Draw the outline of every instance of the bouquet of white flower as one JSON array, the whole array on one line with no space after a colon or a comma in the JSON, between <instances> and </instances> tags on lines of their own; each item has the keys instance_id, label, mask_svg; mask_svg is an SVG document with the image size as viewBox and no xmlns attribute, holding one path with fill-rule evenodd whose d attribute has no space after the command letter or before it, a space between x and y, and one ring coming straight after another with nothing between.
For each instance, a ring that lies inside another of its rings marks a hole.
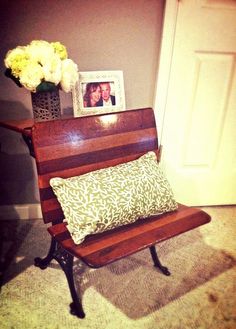
<instances>
[{"instance_id":1,"label":"bouquet of white flower","mask_svg":"<svg viewBox=\"0 0 236 329\"><path fill-rule=\"evenodd\" d=\"M59 42L49 42L41 40L33 40L28 46L18 46L14 49L8 51L4 60L6 68L5 76L12 78L16 82L18 86L23 86L32 92L43 91L49 91L55 89L56 86L61 88L64 92L70 92L78 80L78 70L77 65L72 60L68 58L66 47Z\"/></svg>"}]
</instances>

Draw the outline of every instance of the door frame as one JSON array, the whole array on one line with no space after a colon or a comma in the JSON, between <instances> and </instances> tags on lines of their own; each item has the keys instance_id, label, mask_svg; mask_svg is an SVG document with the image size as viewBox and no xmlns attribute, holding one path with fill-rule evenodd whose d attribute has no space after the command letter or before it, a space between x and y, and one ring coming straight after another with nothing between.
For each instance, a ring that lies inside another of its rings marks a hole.
<instances>
[{"instance_id":1,"label":"door frame","mask_svg":"<svg viewBox=\"0 0 236 329\"><path fill-rule=\"evenodd\" d=\"M157 123L159 144L161 144L162 137L165 117L165 112L168 93L170 75L171 71L172 60L174 44L175 40L176 28L179 5L179 0L166 0L164 13L162 37L160 54L159 59L159 66L157 74L156 79L154 94L153 108L155 113Z\"/></svg>"}]
</instances>

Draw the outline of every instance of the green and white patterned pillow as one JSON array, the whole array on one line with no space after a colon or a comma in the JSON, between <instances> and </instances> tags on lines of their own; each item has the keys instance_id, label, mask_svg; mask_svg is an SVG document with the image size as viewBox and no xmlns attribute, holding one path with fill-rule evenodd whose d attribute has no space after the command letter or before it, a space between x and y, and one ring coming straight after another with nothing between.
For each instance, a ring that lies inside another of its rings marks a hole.
<instances>
[{"instance_id":1,"label":"green and white patterned pillow","mask_svg":"<svg viewBox=\"0 0 236 329\"><path fill-rule=\"evenodd\" d=\"M149 152L135 160L115 166L91 172L86 174L65 179L57 177L51 179L50 184L60 203L66 219L68 223L67 227L71 234L72 238L76 244L81 243L87 235L105 231L113 228L133 222L141 218L147 217L151 215L163 213L177 209L177 204L174 198L173 193L167 180L159 167L155 152Z\"/></svg>"}]
</instances>

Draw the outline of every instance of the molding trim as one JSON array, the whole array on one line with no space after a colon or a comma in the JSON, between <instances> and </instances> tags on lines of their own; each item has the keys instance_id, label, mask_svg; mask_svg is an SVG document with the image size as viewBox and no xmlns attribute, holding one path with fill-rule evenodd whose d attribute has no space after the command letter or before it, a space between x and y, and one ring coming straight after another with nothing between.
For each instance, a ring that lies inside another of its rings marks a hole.
<instances>
[{"instance_id":1,"label":"molding trim","mask_svg":"<svg viewBox=\"0 0 236 329\"><path fill-rule=\"evenodd\" d=\"M176 29L178 11L179 7L179 1L173 0L166 0L164 16L163 28L161 46L159 61L159 68L157 73L156 82L156 86L154 92L154 96L153 107L155 112L158 130L159 144L161 144L163 126L167 99L169 83L174 45Z\"/></svg>"},{"instance_id":2,"label":"molding trim","mask_svg":"<svg viewBox=\"0 0 236 329\"><path fill-rule=\"evenodd\" d=\"M22 220L27 219L25 220L42 218L42 215L41 208L40 204L23 204L17 205L19 204L15 204L11 205L6 205L0 206L0 220L14 220L18 219Z\"/></svg>"}]
</instances>

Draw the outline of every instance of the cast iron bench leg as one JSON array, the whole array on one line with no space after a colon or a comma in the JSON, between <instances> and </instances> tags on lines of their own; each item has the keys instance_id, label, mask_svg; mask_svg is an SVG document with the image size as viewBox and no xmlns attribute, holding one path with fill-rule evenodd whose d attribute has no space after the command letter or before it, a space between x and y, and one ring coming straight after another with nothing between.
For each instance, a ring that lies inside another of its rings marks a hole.
<instances>
[{"instance_id":1,"label":"cast iron bench leg","mask_svg":"<svg viewBox=\"0 0 236 329\"><path fill-rule=\"evenodd\" d=\"M60 265L66 276L70 291L72 299L72 303L70 304L71 312L72 315L75 315L82 319L83 318L85 317L85 313L84 313L82 305L75 288L73 272L73 261L74 257L65 250L58 245L54 254L54 258Z\"/></svg>"},{"instance_id":2,"label":"cast iron bench leg","mask_svg":"<svg viewBox=\"0 0 236 329\"><path fill-rule=\"evenodd\" d=\"M171 274L168 269L168 268L162 265L158 257L155 246L154 245L150 247L149 248L151 253L152 259L154 263L154 266L160 269L163 274L167 276L171 275Z\"/></svg>"},{"instance_id":3,"label":"cast iron bench leg","mask_svg":"<svg viewBox=\"0 0 236 329\"><path fill-rule=\"evenodd\" d=\"M34 260L34 264L37 268L38 267L43 270L47 268L51 261L54 257L54 253L56 249L56 241L53 239L51 239L51 243L50 248L48 254L45 258L36 257Z\"/></svg>"},{"instance_id":4,"label":"cast iron bench leg","mask_svg":"<svg viewBox=\"0 0 236 329\"><path fill-rule=\"evenodd\" d=\"M62 248L58 245L56 241L52 238L50 248L48 254L45 258L36 257L34 260L35 266L36 266L43 270L47 268L52 259L55 259L59 264L64 272L66 276L70 291L72 299L72 303L70 305L71 310L71 314L78 316L80 318L84 318L85 314L83 310L81 302L79 299L75 288L73 274L73 256L68 253Z\"/></svg>"}]
</instances>

